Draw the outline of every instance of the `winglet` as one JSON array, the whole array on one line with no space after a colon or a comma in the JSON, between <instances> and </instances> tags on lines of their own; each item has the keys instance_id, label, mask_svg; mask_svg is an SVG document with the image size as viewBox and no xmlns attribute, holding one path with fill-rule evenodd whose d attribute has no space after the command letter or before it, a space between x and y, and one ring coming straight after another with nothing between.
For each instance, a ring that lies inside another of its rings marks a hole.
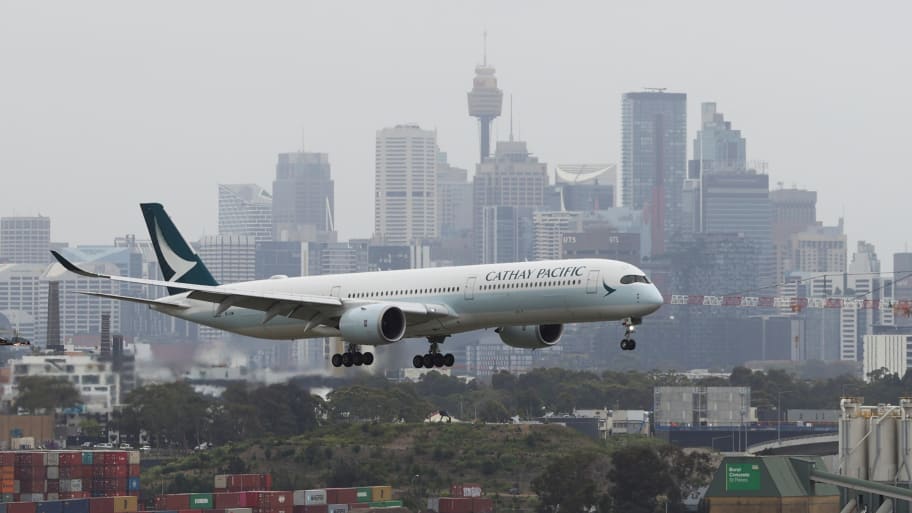
<instances>
[{"instance_id":1,"label":"winglet","mask_svg":"<svg viewBox=\"0 0 912 513\"><path fill-rule=\"evenodd\" d=\"M82 276L96 278L109 278L109 276L86 271L78 267L68 260L55 250L50 250L55 259L69 271Z\"/></svg>"}]
</instances>

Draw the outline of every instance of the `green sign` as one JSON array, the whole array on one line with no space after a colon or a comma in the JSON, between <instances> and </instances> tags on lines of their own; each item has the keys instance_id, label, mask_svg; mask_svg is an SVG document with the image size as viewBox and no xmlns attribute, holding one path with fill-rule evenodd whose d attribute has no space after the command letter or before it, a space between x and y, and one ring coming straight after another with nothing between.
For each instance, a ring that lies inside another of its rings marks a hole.
<instances>
[{"instance_id":1,"label":"green sign","mask_svg":"<svg viewBox=\"0 0 912 513\"><path fill-rule=\"evenodd\" d=\"M755 463L727 463L725 467L726 477L726 490L731 491L760 491L760 465Z\"/></svg>"}]
</instances>

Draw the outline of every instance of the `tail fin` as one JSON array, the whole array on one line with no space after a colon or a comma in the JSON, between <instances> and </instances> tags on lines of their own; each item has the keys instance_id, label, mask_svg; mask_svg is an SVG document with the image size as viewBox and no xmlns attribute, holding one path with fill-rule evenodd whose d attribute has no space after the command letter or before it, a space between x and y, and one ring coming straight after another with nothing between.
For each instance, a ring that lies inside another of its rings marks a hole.
<instances>
[{"instance_id":1,"label":"tail fin","mask_svg":"<svg viewBox=\"0 0 912 513\"><path fill-rule=\"evenodd\" d=\"M160 203L142 203L141 207L158 261L165 280L180 283L214 286L218 284L197 254L182 236ZM169 293L174 294L181 293L182 289L169 287Z\"/></svg>"}]
</instances>

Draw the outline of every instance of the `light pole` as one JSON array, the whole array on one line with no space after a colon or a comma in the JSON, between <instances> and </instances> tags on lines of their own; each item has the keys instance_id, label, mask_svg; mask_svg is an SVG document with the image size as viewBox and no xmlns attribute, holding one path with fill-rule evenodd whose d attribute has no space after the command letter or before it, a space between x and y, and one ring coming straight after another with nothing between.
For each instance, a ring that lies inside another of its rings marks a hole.
<instances>
[{"instance_id":1,"label":"light pole","mask_svg":"<svg viewBox=\"0 0 912 513\"><path fill-rule=\"evenodd\" d=\"M781 409L781 400L782 394L791 392L791 390L781 390L776 394L778 395L777 404L777 416L778 420L777 425L777 444L781 444L781 424L782 420Z\"/></svg>"}]
</instances>

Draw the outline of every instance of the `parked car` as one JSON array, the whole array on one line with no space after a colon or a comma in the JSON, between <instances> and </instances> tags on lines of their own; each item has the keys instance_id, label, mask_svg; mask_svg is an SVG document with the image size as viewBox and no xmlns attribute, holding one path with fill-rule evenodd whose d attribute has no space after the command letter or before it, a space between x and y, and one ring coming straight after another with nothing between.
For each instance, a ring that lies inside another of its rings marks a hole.
<instances>
[{"instance_id":1,"label":"parked car","mask_svg":"<svg viewBox=\"0 0 912 513\"><path fill-rule=\"evenodd\" d=\"M139 450L142 452L151 452L152 449L150 445L146 444L139 446Z\"/></svg>"},{"instance_id":2,"label":"parked car","mask_svg":"<svg viewBox=\"0 0 912 513\"><path fill-rule=\"evenodd\" d=\"M126 450L128 450L133 448L131 444L127 443L122 443L119 445L119 449Z\"/></svg>"},{"instance_id":3,"label":"parked car","mask_svg":"<svg viewBox=\"0 0 912 513\"><path fill-rule=\"evenodd\" d=\"M101 449L113 449L114 445L111 443L103 442L105 443L98 443L94 445L94 448Z\"/></svg>"}]
</instances>

